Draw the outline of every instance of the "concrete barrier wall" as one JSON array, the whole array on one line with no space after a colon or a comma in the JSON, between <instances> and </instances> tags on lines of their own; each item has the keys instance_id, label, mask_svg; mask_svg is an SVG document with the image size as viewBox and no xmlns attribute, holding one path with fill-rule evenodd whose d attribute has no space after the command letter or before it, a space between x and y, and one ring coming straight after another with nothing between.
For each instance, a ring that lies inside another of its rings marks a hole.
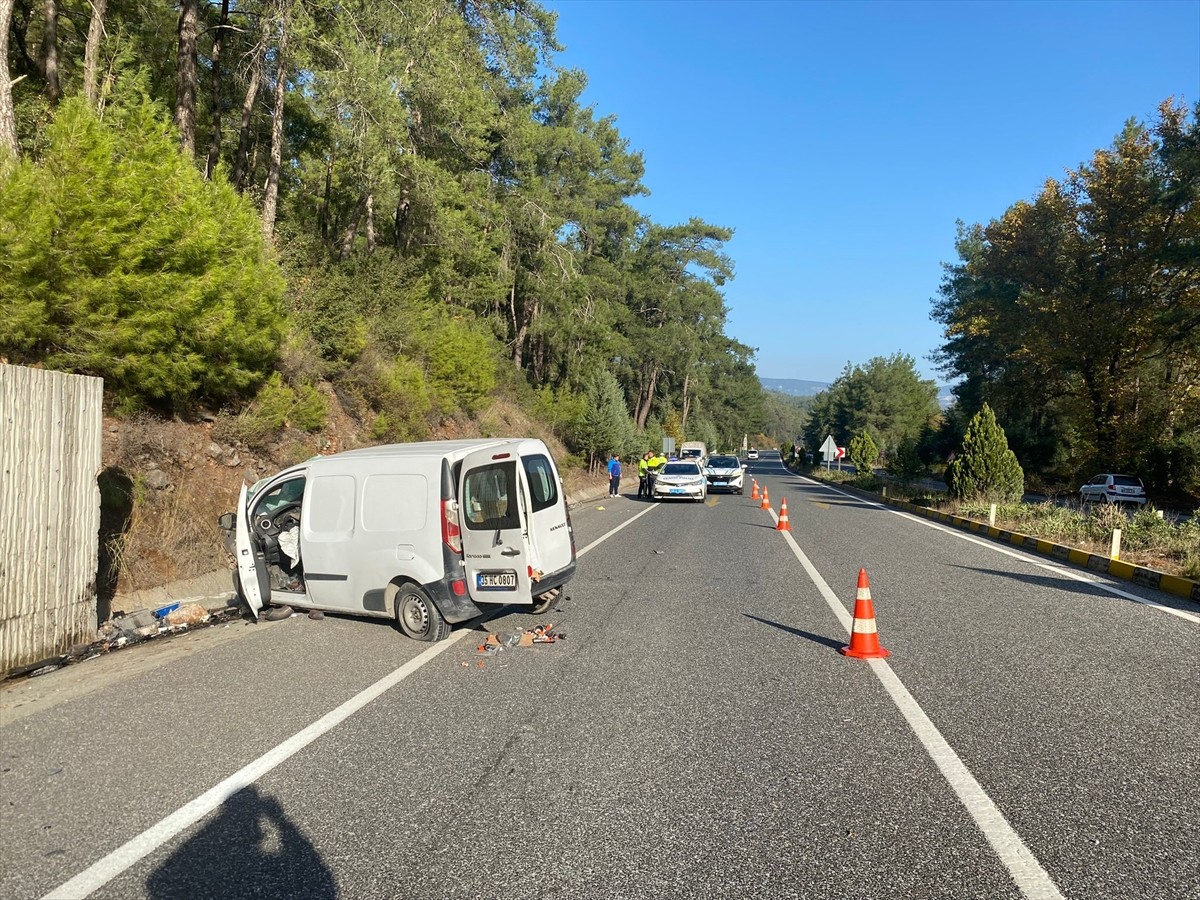
<instances>
[{"instance_id":1,"label":"concrete barrier wall","mask_svg":"<svg viewBox=\"0 0 1200 900\"><path fill-rule=\"evenodd\" d=\"M72 644L92 640L97 628L96 587L100 501L98 484L102 447L102 379L0 364L0 673L67 651Z\"/></svg>"}]
</instances>

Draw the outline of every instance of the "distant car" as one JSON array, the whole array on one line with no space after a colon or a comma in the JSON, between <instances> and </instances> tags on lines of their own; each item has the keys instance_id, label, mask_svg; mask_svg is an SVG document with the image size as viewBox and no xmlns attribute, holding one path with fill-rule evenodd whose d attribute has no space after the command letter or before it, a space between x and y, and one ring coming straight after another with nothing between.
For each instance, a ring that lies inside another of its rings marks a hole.
<instances>
[{"instance_id":1,"label":"distant car","mask_svg":"<svg viewBox=\"0 0 1200 900\"><path fill-rule=\"evenodd\" d=\"M689 498L703 503L707 495L707 480L698 463L687 461L667 462L653 481L652 499L657 500L669 498Z\"/></svg>"},{"instance_id":2,"label":"distant car","mask_svg":"<svg viewBox=\"0 0 1200 900\"><path fill-rule=\"evenodd\" d=\"M1080 499L1083 504L1100 502L1109 503L1122 503L1135 504L1140 507L1145 505L1147 498L1143 484L1139 478L1127 475L1107 473L1096 476L1080 488Z\"/></svg>"},{"instance_id":3,"label":"distant car","mask_svg":"<svg viewBox=\"0 0 1200 900\"><path fill-rule=\"evenodd\" d=\"M759 454L758 450L754 448L750 448L747 453L747 460L759 460Z\"/></svg>"},{"instance_id":4,"label":"distant car","mask_svg":"<svg viewBox=\"0 0 1200 900\"><path fill-rule=\"evenodd\" d=\"M744 466L736 456L728 455L710 457L704 470L709 490L725 490L742 494L744 489Z\"/></svg>"}]
</instances>

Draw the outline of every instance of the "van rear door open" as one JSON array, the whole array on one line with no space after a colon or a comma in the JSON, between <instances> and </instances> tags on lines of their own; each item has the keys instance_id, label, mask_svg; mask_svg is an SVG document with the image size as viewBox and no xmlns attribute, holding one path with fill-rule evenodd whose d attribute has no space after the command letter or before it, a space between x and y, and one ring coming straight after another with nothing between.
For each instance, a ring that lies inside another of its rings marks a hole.
<instances>
[{"instance_id":1,"label":"van rear door open","mask_svg":"<svg viewBox=\"0 0 1200 900\"><path fill-rule=\"evenodd\" d=\"M529 550L524 536L525 526L522 520L522 495L528 495L523 483L524 473L516 452L490 448L471 453L463 460L458 491L461 530L467 587L472 600L478 603L511 603L532 605Z\"/></svg>"}]
</instances>

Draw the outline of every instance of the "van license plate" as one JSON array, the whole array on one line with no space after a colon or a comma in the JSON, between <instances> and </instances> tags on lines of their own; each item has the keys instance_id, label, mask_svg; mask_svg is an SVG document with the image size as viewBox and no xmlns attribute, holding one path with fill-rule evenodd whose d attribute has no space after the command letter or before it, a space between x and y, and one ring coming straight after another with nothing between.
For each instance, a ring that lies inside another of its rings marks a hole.
<instances>
[{"instance_id":1,"label":"van license plate","mask_svg":"<svg viewBox=\"0 0 1200 900\"><path fill-rule=\"evenodd\" d=\"M476 579L478 588L482 590L493 590L508 591L517 589L517 576L515 572L477 573Z\"/></svg>"}]
</instances>

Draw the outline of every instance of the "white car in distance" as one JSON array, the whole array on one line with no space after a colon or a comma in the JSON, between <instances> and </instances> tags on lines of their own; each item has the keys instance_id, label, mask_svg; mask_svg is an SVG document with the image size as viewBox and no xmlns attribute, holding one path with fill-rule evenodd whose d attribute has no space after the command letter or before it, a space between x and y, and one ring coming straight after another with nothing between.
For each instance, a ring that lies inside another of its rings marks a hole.
<instances>
[{"instance_id":1,"label":"white car in distance","mask_svg":"<svg viewBox=\"0 0 1200 900\"><path fill-rule=\"evenodd\" d=\"M673 498L687 498L703 503L707 495L707 480L698 463L689 461L676 461L667 463L653 479L653 492L652 499L657 500Z\"/></svg>"},{"instance_id":2,"label":"white car in distance","mask_svg":"<svg viewBox=\"0 0 1200 900\"><path fill-rule=\"evenodd\" d=\"M704 470L709 490L724 490L742 494L744 490L744 475L746 468L736 456L728 455L720 455L709 458Z\"/></svg>"}]
</instances>

